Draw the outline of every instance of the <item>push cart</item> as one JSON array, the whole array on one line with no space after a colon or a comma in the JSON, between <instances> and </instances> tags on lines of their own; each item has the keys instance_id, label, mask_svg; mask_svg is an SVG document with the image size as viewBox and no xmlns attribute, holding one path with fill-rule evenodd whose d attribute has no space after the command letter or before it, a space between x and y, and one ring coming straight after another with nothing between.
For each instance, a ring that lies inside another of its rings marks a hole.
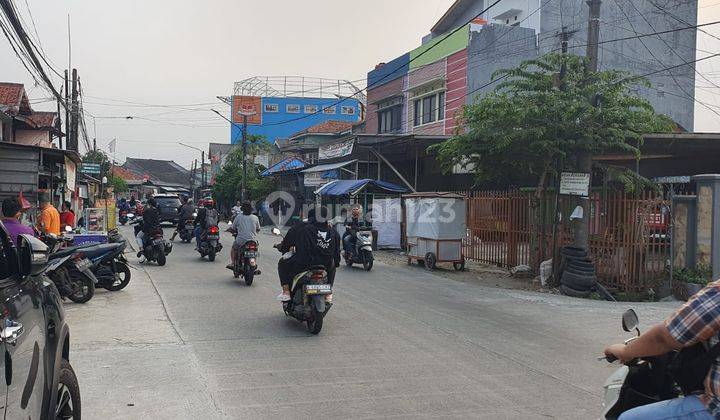
<instances>
[{"instance_id":1,"label":"push cart","mask_svg":"<svg viewBox=\"0 0 720 420\"><path fill-rule=\"evenodd\" d=\"M462 250L462 240L466 235L466 211L465 196L454 193L431 192L402 195L405 211L408 265L415 260L422 266L429 270L433 270L438 263L452 263L454 268L459 271L465 269L465 260Z\"/></svg>"}]
</instances>

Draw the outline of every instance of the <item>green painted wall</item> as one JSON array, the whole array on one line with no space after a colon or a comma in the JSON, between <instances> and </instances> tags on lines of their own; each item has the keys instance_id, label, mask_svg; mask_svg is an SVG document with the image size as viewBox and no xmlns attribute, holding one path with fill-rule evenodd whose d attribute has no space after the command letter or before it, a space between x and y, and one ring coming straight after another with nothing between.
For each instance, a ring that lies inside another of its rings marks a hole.
<instances>
[{"instance_id":1,"label":"green painted wall","mask_svg":"<svg viewBox=\"0 0 720 420\"><path fill-rule=\"evenodd\" d=\"M432 41L410 52L410 70L435 62L467 47L469 40L469 24L462 28L447 38L443 35ZM422 53L431 48L427 53Z\"/></svg>"}]
</instances>

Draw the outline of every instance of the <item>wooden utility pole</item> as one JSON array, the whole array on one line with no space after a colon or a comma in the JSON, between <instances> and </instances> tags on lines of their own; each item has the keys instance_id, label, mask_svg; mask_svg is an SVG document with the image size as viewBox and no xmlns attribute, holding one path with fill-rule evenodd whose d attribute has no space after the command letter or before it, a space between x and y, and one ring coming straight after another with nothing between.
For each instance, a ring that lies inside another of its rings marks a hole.
<instances>
[{"instance_id":1,"label":"wooden utility pole","mask_svg":"<svg viewBox=\"0 0 720 420\"><path fill-rule=\"evenodd\" d=\"M601 0L588 0L589 12L587 44L586 55L589 60L588 67L588 72L597 72L598 68L598 50L600 19L600 12ZM588 249L589 238L590 208L590 202L589 198L580 198L579 205L583 211L583 217L578 220L575 232L575 245L581 248ZM590 174L590 185L592 182L592 153L588 152L582 152L578 154L578 172ZM595 98L589 98L590 100L595 101ZM597 106L596 102L592 103Z\"/></svg>"}]
</instances>

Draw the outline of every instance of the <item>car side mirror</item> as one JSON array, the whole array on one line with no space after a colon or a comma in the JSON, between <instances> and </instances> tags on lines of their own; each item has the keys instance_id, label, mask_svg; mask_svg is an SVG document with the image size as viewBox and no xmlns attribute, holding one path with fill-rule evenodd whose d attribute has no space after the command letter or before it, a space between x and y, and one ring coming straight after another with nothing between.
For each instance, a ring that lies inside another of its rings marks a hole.
<instances>
[{"instance_id":1,"label":"car side mirror","mask_svg":"<svg viewBox=\"0 0 720 420\"><path fill-rule=\"evenodd\" d=\"M636 312L632 309L628 309L622 316L622 327L624 331L629 332L636 330L639 324L639 320Z\"/></svg>"},{"instance_id":2,"label":"car side mirror","mask_svg":"<svg viewBox=\"0 0 720 420\"><path fill-rule=\"evenodd\" d=\"M33 273L38 267L42 267L46 265L48 261L49 247L43 242L31 235L25 234L18 235L18 240L20 273L25 276Z\"/></svg>"}]
</instances>

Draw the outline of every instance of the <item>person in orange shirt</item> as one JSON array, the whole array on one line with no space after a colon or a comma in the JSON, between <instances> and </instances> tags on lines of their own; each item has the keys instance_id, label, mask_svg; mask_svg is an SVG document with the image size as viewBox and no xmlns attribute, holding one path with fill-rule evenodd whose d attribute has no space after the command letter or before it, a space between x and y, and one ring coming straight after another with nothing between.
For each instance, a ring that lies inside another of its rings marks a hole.
<instances>
[{"instance_id":1,"label":"person in orange shirt","mask_svg":"<svg viewBox=\"0 0 720 420\"><path fill-rule=\"evenodd\" d=\"M40 194L40 208L41 212L38 221L37 228L42 233L60 235L60 216L58 211L50 202L49 194Z\"/></svg>"}]
</instances>

